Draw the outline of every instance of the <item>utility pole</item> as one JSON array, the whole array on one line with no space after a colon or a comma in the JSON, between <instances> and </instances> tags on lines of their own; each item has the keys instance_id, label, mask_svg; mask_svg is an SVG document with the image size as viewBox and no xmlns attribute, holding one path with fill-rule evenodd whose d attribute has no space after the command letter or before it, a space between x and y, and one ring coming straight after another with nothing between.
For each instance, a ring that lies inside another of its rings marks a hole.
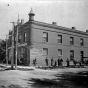
<instances>
[{"instance_id":1,"label":"utility pole","mask_svg":"<svg viewBox=\"0 0 88 88\"><path fill-rule=\"evenodd\" d=\"M7 45L8 41L8 36L13 36L11 35L5 34L7 35L3 35L6 36L6 68L8 65L8 43Z\"/></svg>"},{"instance_id":2,"label":"utility pole","mask_svg":"<svg viewBox=\"0 0 88 88\"><path fill-rule=\"evenodd\" d=\"M20 19L19 18L19 13L18 15L17 25L16 38L16 53L15 66L15 70L17 70L17 64L18 52L18 35L19 23Z\"/></svg>"},{"instance_id":3,"label":"utility pole","mask_svg":"<svg viewBox=\"0 0 88 88\"><path fill-rule=\"evenodd\" d=\"M18 58L18 27L17 27L17 31L16 31L17 33L16 33L16 59L15 59L15 70L17 70L17 58ZM18 25L17 25L18 26Z\"/></svg>"},{"instance_id":4,"label":"utility pole","mask_svg":"<svg viewBox=\"0 0 88 88\"><path fill-rule=\"evenodd\" d=\"M14 26L15 22L9 22L13 24L12 33L12 51L10 52L12 52L11 65L11 69L13 69L14 63Z\"/></svg>"},{"instance_id":5,"label":"utility pole","mask_svg":"<svg viewBox=\"0 0 88 88\"><path fill-rule=\"evenodd\" d=\"M8 51L7 40L8 35L6 35L6 68L8 65L8 55L7 57Z\"/></svg>"}]
</instances>

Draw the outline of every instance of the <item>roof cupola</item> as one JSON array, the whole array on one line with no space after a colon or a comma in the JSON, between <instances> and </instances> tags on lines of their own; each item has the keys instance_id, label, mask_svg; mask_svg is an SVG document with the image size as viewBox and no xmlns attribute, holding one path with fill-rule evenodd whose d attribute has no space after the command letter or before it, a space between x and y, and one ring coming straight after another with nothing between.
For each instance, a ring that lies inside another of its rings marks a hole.
<instances>
[{"instance_id":1,"label":"roof cupola","mask_svg":"<svg viewBox=\"0 0 88 88\"><path fill-rule=\"evenodd\" d=\"M29 17L29 21L34 21L34 17L35 15L32 8L31 9L29 15L28 13Z\"/></svg>"}]
</instances>

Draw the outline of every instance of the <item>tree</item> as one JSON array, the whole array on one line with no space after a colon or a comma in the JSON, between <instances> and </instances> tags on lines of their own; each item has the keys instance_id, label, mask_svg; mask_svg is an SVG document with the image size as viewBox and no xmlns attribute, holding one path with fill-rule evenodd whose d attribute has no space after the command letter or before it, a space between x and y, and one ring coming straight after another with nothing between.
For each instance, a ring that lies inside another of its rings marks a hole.
<instances>
[{"instance_id":1,"label":"tree","mask_svg":"<svg viewBox=\"0 0 88 88\"><path fill-rule=\"evenodd\" d=\"M6 53L6 42L7 41L3 40L1 41L0 42L0 62L5 62L6 60L5 61Z\"/></svg>"}]
</instances>

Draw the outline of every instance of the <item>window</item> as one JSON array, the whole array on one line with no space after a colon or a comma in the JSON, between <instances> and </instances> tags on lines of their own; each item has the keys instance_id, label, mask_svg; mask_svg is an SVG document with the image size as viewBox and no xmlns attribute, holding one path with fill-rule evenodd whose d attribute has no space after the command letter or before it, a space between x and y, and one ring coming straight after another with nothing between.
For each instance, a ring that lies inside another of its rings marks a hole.
<instances>
[{"instance_id":1,"label":"window","mask_svg":"<svg viewBox=\"0 0 88 88\"><path fill-rule=\"evenodd\" d=\"M24 42L26 42L27 33L25 31L24 36Z\"/></svg>"},{"instance_id":2,"label":"window","mask_svg":"<svg viewBox=\"0 0 88 88\"><path fill-rule=\"evenodd\" d=\"M74 58L74 51L72 50L70 50L70 59L73 60Z\"/></svg>"},{"instance_id":3,"label":"window","mask_svg":"<svg viewBox=\"0 0 88 88\"><path fill-rule=\"evenodd\" d=\"M43 55L48 55L48 49L47 48L43 48Z\"/></svg>"},{"instance_id":4,"label":"window","mask_svg":"<svg viewBox=\"0 0 88 88\"><path fill-rule=\"evenodd\" d=\"M70 45L74 45L74 38L72 37L70 37Z\"/></svg>"},{"instance_id":5,"label":"window","mask_svg":"<svg viewBox=\"0 0 88 88\"><path fill-rule=\"evenodd\" d=\"M62 43L62 35L58 35L58 43Z\"/></svg>"},{"instance_id":6,"label":"window","mask_svg":"<svg viewBox=\"0 0 88 88\"><path fill-rule=\"evenodd\" d=\"M84 42L82 38L80 38L80 45L83 46L84 44Z\"/></svg>"},{"instance_id":7,"label":"window","mask_svg":"<svg viewBox=\"0 0 88 88\"><path fill-rule=\"evenodd\" d=\"M44 42L48 42L48 33L47 32L43 32L43 36Z\"/></svg>"},{"instance_id":8,"label":"window","mask_svg":"<svg viewBox=\"0 0 88 88\"><path fill-rule=\"evenodd\" d=\"M21 40L21 33L18 37L18 41L20 44Z\"/></svg>"},{"instance_id":9,"label":"window","mask_svg":"<svg viewBox=\"0 0 88 88\"><path fill-rule=\"evenodd\" d=\"M62 49L58 49L58 56L62 56Z\"/></svg>"}]
</instances>

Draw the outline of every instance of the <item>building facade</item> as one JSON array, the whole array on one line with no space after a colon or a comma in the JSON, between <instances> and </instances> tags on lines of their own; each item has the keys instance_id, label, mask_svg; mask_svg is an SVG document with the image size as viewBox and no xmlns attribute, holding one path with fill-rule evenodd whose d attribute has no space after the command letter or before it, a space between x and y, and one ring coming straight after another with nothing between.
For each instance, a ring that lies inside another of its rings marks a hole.
<instances>
[{"instance_id":1,"label":"building facade","mask_svg":"<svg viewBox=\"0 0 88 88\"><path fill-rule=\"evenodd\" d=\"M36 65L39 66L46 66L46 57L48 60L48 66L51 66L51 59L53 58L54 63L56 61L57 63L57 60L62 58L63 60L63 64L66 64L67 57L69 60L84 61L84 57L88 57L88 31L85 32L77 30L76 29L75 27L69 28L58 26L55 21L51 24L35 21L34 18L35 14L33 13L32 8L29 14L29 21L25 23L23 23L23 19L21 22L19 26L18 35L18 58L21 64L22 63L28 65L33 65L33 64L36 58ZM14 30L15 36L16 34L16 28L15 26Z\"/></svg>"}]
</instances>

